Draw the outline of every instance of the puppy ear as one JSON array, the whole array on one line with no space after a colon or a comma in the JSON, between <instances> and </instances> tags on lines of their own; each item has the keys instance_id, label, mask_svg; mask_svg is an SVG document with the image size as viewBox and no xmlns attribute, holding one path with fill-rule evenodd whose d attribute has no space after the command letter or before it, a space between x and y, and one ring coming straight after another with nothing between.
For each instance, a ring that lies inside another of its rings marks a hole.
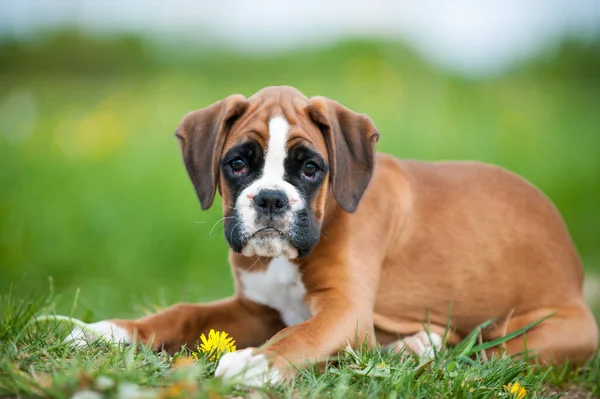
<instances>
[{"instance_id":1,"label":"puppy ear","mask_svg":"<svg viewBox=\"0 0 600 399\"><path fill-rule=\"evenodd\" d=\"M195 189L203 210L209 209L213 202L218 182L220 167L220 160L224 143L232 123L248 108L248 103L243 95L232 95L208 107L186 114L183 118L175 133L180 145L185 166Z\"/></svg>"},{"instance_id":2,"label":"puppy ear","mask_svg":"<svg viewBox=\"0 0 600 399\"><path fill-rule=\"evenodd\" d=\"M364 192L368 185L373 173L375 152L375 145L379 137L379 133L370 118L365 115L356 113L346 108L340 104L324 97L312 97L307 107L307 111L312 120L317 124L323 133L328 150L330 161L330 177L334 196L341 207L348 212L355 212Z\"/></svg>"}]
</instances>

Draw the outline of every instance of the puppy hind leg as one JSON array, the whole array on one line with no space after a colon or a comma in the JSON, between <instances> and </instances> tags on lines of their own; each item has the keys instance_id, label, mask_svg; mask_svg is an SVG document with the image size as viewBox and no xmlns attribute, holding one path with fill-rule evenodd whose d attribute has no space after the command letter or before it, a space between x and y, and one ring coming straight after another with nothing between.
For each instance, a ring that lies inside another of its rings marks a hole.
<instances>
[{"instance_id":1,"label":"puppy hind leg","mask_svg":"<svg viewBox=\"0 0 600 399\"><path fill-rule=\"evenodd\" d=\"M489 350L487 355L504 353L504 348L510 356L521 355L526 351L533 361L537 360L543 364L557 364L567 361L578 364L583 363L593 357L598 345L598 327L593 315L587 305L582 302L563 307L539 309L513 318L509 321L504 335L516 331L541 319L553 313L554 315L531 329L524 334L513 339L500 346Z\"/></svg>"},{"instance_id":2,"label":"puppy hind leg","mask_svg":"<svg viewBox=\"0 0 600 399\"><path fill-rule=\"evenodd\" d=\"M442 350L442 337L438 334L434 332L421 331L413 335L405 337L385 347L390 349L395 353L399 353L403 356L412 354L417 356L420 360L426 360L433 359L436 353Z\"/></svg>"}]
</instances>

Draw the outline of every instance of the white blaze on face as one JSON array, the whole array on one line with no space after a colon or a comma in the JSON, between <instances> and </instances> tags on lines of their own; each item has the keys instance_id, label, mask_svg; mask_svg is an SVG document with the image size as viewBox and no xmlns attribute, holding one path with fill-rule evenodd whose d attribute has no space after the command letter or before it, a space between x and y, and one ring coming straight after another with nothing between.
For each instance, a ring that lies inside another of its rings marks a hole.
<instances>
[{"instance_id":1,"label":"white blaze on face","mask_svg":"<svg viewBox=\"0 0 600 399\"><path fill-rule=\"evenodd\" d=\"M254 197L263 189L279 190L285 192L291 208L283 215L279 216L278 222L284 224L284 230L292 229L294 213L305 206L303 200L295 187L285 180L285 160L287 156L286 144L289 137L290 125L284 116L273 116L269 122L269 139L265 157L264 166L259 178L248 187L242 191L236 201L236 208L241 221L243 234L252 235L258 230L267 226L259 225L258 215L254 205ZM290 245L284 238L271 236L270 238L256 237L251 238L246 246L241 251L246 257L255 255L268 257L285 256L289 258L294 258L298 255L297 250Z\"/></svg>"},{"instance_id":2,"label":"white blaze on face","mask_svg":"<svg viewBox=\"0 0 600 399\"><path fill-rule=\"evenodd\" d=\"M285 171L284 166L284 162L287 155L286 147L285 147L290 128L290 126L287 121L283 116L272 117L269 123L269 141L264 166L263 173L257 183L262 180L262 184L272 184L276 186L284 180Z\"/></svg>"}]
</instances>

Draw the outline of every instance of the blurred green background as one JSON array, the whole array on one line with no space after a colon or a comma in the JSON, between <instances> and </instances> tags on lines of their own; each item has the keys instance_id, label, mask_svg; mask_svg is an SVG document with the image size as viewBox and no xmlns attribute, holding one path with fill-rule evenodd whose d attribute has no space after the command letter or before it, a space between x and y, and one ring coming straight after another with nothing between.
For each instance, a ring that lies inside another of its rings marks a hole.
<instances>
[{"instance_id":1,"label":"blurred green background","mask_svg":"<svg viewBox=\"0 0 600 399\"><path fill-rule=\"evenodd\" d=\"M427 160L472 159L498 164L517 172L541 188L561 210L584 261L589 280L586 289L598 315L600 305L600 43L564 40L500 74L476 78L450 73L426 61L401 42L390 40L343 40L327 45L310 45L300 50L254 55L206 47L192 51L131 34L101 36L68 30L48 32L34 39L6 38L0 42L0 289L3 293L14 283L22 292L45 289L47 277L52 275L56 292L62 296L57 311L69 312L78 288L80 292L75 315L88 319L134 316L181 300L202 301L232 294L232 282L227 261L227 247L220 224L220 205L202 213L183 166L173 133L182 115L234 93L250 95L266 85L294 85L309 96L323 94L372 117L381 132L379 150L403 157Z\"/></svg>"}]
</instances>

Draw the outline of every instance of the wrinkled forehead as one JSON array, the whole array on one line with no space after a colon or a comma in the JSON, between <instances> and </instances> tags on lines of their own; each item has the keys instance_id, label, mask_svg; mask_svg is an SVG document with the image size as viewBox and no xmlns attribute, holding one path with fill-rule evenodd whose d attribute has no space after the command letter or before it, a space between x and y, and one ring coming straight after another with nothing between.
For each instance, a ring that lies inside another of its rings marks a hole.
<instances>
[{"instance_id":1,"label":"wrinkled forehead","mask_svg":"<svg viewBox=\"0 0 600 399\"><path fill-rule=\"evenodd\" d=\"M304 109L307 103L298 102L294 104L281 104L275 101L262 101L255 103L251 102L248 109L231 127L223 149L223 154L233 147L248 141L256 141L264 151L275 144L282 145L288 150L296 146L301 145L321 154L325 161L328 161L327 150L322 133L306 113Z\"/></svg>"}]
</instances>

